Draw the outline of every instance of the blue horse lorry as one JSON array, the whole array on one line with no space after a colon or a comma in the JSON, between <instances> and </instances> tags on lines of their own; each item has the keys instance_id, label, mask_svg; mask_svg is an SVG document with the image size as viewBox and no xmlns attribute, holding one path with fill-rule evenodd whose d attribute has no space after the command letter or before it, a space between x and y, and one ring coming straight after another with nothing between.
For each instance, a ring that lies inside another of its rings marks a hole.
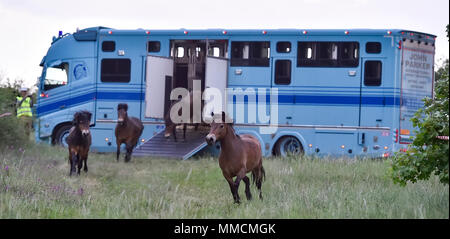
<instances>
[{"instance_id":1,"label":"blue horse lorry","mask_svg":"<svg viewBox=\"0 0 450 239\"><path fill-rule=\"evenodd\" d=\"M92 140L91 150L95 152L112 152L116 150L114 131L117 118L116 108L119 103L127 103L129 107L128 115L140 118L145 127L138 148L155 138L164 130L163 114L168 111L168 95L171 90L180 87L192 90L196 80L200 81L201 91L213 87L223 92L230 90L234 95L225 99L227 112L231 112L235 120L234 126L238 134L251 134L261 141L263 156L293 154L371 157L386 157L397 151L404 150L414 137L414 128L410 120L419 107L423 107L423 97L433 97L435 35L406 30L384 29L317 30L309 29L244 30L222 29L194 30L120 30L103 27L95 27L59 35L53 38L50 48L40 64L43 69L39 81L39 94L37 106L36 141L64 145L74 113L81 110L89 110L93 115L91 124ZM257 113L250 105L251 93L258 95L276 89L276 98L267 96L263 106L268 106ZM217 152L214 146L206 146L204 140L197 140L182 158L188 158L204 148ZM244 116L239 116L236 111L238 105L244 106ZM259 113L270 117L269 121L259 122ZM262 132L260 127L275 126L270 132ZM158 143L162 147L170 140Z\"/></svg>"}]
</instances>

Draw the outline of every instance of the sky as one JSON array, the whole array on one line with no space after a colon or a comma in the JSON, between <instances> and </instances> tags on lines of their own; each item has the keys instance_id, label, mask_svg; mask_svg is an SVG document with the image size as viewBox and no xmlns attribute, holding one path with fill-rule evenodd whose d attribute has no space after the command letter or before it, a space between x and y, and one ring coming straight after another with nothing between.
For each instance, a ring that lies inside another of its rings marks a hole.
<instances>
[{"instance_id":1,"label":"sky","mask_svg":"<svg viewBox=\"0 0 450 239\"><path fill-rule=\"evenodd\" d=\"M82 0L72 1L50 0L0 0L0 78L23 79L27 87L33 86L42 69L38 65L49 48L53 36L57 35L60 30L66 33L72 33L79 29L96 26L105 26L118 29L177 29L181 28L194 29L219 28L232 29L268 29L287 28L310 29L350 29L359 28L382 29L405 29L433 34L437 36L436 49L436 64L441 64L443 59L449 58L449 43L445 30L449 20L449 0L443 0L310 0L262 0L256 1L234 0L219 1L207 0L184 0L180 1L160 0L139 1L135 0Z\"/></svg>"}]
</instances>

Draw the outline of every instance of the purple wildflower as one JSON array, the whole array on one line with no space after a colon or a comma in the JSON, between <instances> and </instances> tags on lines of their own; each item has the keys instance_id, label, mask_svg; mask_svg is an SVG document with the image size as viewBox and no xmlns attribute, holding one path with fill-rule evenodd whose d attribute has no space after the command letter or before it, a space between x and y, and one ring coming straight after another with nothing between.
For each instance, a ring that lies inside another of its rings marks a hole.
<instances>
[{"instance_id":1,"label":"purple wildflower","mask_svg":"<svg viewBox=\"0 0 450 239\"><path fill-rule=\"evenodd\" d=\"M79 195L83 195L84 192L83 188L79 188L78 192L76 193Z\"/></svg>"}]
</instances>

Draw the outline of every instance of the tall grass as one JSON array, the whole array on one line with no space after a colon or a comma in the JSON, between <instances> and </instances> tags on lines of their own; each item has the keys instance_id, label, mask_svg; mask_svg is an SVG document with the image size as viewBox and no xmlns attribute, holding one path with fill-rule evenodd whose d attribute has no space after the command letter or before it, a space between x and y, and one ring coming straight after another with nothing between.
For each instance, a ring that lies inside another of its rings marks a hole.
<instances>
[{"instance_id":1,"label":"tall grass","mask_svg":"<svg viewBox=\"0 0 450 239\"><path fill-rule=\"evenodd\" d=\"M240 205L234 204L227 183L223 177L216 158L205 157L184 161L150 158L140 158L134 157L130 163L116 162L113 154L90 154L88 159L89 173L68 177L67 151L60 148L45 146L35 146L26 149L16 148L6 150L0 154L0 218L449 218L449 187L439 183L437 178L403 187L393 184L387 173L389 166L386 161L376 160L311 159L279 158L265 159L263 163L266 170L266 180L262 186L264 201L258 200L256 187L252 185L253 201L246 201L243 182L239 190L242 201Z\"/></svg>"}]
</instances>

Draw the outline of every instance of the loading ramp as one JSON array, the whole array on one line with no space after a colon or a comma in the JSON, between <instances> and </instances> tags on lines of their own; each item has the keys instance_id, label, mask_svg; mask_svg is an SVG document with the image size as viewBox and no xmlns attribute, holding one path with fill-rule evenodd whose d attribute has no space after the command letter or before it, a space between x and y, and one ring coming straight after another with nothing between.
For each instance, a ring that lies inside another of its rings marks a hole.
<instances>
[{"instance_id":1,"label":"loading ramp","mask_svg":"<svg viewBox=\"0 0 450 239\"><path fill-rule=\"evenodd\" d=\"M148 156L166 158L180 159L185 160L191 157L198 152L207 146L205 138L209 131L210 130L199 126L197 131L193 128L188 127L186 131L186 140L183 139L183 132L182 128L177 128L176 132L177 136L177 142L175 142L173 136L166 138L164 136L164 131L160 132L151 138L145 143L138 146L133 152L133 156Z\"/></svg>"}]
</instances>

